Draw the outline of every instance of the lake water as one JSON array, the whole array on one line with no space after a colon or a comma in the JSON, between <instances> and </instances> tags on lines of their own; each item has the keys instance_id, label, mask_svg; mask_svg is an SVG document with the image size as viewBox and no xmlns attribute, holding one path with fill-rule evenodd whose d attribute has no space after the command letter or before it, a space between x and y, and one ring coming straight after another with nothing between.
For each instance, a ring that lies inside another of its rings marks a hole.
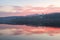
<instances>
[{"instance_id":1,"label":"lake water","mask_svg":"<svg viewBox=\"0 0 60 40\"><path fill-rule=\"evenodd\" d=\"M21 25L12 25L4 24L0 24L0 40L60 40L60 28L48 27L44 26L40 26L36 27L38 26L33 26Z\"/></svg>"}]
</instances>

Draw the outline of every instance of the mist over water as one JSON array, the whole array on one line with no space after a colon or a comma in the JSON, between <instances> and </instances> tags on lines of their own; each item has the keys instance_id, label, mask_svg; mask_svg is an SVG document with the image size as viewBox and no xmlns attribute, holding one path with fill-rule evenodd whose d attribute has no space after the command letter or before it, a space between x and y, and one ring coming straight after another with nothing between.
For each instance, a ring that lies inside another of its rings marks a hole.
<instances>
[{"instance_id":1,"label":"mist over water","mask_svg":"<svg viewBox=\"0 0 60 40\"><path fill-rule=\"evenodd\" d=\"M59 36L60 38L60 28L49 27L43 26L39 26L37 27L33 26L21 25L12 25L4 24L0 24L0 40L60 40Z\"/></svg>"}]
</instances>

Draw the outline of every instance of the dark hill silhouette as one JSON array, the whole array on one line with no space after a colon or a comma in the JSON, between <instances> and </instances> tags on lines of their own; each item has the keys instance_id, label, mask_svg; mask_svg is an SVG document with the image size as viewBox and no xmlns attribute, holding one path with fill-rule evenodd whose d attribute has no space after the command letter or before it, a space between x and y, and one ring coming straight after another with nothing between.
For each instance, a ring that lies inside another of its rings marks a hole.
<instances>
[{"instance_id":1,"label":"dark hill silhouette","mask_svg":"<svg viewBox=\"0 0 60 40\"><path fill-rule=\"evenodd\" d=\"M12 24L25 25L31 25L44 26L54 26L58 27L56 26L60 27L60 13L47 13L49 14L39 15L34 15L36 16L33 15L29 16L31 15L27 16L19 16L7 17L0 17L0 23L3 24Z\"/></svg>"}]
</instances>

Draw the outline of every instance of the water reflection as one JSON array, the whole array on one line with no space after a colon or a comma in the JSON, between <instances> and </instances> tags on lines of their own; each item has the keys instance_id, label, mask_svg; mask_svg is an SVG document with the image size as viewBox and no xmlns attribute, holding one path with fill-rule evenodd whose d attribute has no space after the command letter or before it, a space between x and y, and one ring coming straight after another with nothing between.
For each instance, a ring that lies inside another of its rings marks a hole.
<instances>
[{"instance_id":1,"label":"water reflection","mask_svg":"<svg viewBox=\"0 0 60 40\"><path fill-rule=\"evenodd\" d=\"M35 27L31 26L21 25L10 25L4 24L0 24L0 35L26 35L39 34L47 34L51 36L55 35L60 34L60 28L49 27L43 26L45 27L41 26Z\"/></svg>"}]
</instances>

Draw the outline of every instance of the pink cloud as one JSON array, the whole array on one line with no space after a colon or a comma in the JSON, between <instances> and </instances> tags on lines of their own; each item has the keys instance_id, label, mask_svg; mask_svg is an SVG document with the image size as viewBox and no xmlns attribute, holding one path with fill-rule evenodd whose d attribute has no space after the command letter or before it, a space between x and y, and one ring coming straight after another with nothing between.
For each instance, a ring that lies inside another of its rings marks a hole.
<instances>
[{"instance_id":1,"label":"pink cloud","mask_svg":"<svg viewBox=\"0 0 60 40\"><path fill-rule=\"evenodd\" d=\"M43 14L55 12L60 12L60 7L56 7L52 5L47 6L49 7L37 7L25 8L24 9L22 8L23 9L18 11L22 11L19 13L23 13L20 15L27 15L36 14L40 14L45 13Z\"/></svg>"},{"instance_id":2,"label":"pink cloud","mask_svg":"<svg viewBox=\"0 0 60 40\"><path fill-rule=\"evenodd\" d=\"M12 14L12 15L16 15L16 16L26 16L26 15L32 15L32 14L41 14L44 13L45 15L46 13L52 13L52 12L60 12L60 7L56 7L54 5L49 5L48 7L32 7L32 6L28 6L28 7L21 7L21 6L12 6L13 8L11 10L10 9L8 13L10 12L10 13L13 13L14 12L15 14ZM4 11L4 10L1 9L4 12L7 11L7 10ZM2 7L3 8L3 7ZM11 8L11 7L10 8ZM6 9L6 8L5 8ZM11 11L12 10L12 11Z\"/></svg>"}]
</instances>

